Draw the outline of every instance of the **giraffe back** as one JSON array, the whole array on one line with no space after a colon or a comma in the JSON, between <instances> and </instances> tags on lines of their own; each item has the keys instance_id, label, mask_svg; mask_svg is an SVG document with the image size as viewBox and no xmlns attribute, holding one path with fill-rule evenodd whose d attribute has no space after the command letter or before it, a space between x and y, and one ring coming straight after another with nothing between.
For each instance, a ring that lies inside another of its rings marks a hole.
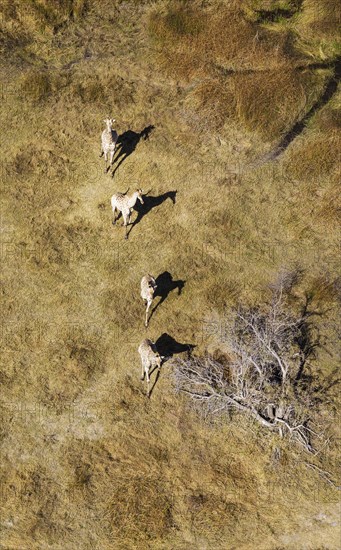
<instances>
[{"instance_id":1,"label":"giraffe back","mask_svg":"<svg viewBox=\"0 0 341 550\"><path fill-rule=\"evenodd\" d=\"M159 365L160 367L161 362L161 358L158 352L154 343L149 339L144 339L141 343L138 349L141 359L143 365Z\"/></svg>"},{"instance_id":2,"label":"giraffe back","mask_svg":"<svg viewBox=\"0 0 341 550\"><path fill-rule=\"evenodd\" d=\"M116 193L112 196L111 201L111 202L113 209L114 207L116 208L120 211L128 211L129 209L129 197L121 193Z\"/></svg>"},{"instance_id":3,"label":"giraffe back","mask_svg":"<svg viewBox=\"0 0 341 550\"><path fill-rule=\"evenodd\" d=\"M156 283L155 278L148 274L143 277L141 281L141 295L142 299L147 300L152 300L156 289Z\"/></svg>"},{"instance_id":4,"label":"giraffe back","mask_svg":"<svg viewBox=\"0 0 341 550\"><path fill-rule=\"evenodd\" d=\"M101 136L103 149L108 151L115 148L117 140L118 140L118 135L116 131L115 130L111 130L105 129L102 133L102 138Z\"/></svg>"}]
</instances>

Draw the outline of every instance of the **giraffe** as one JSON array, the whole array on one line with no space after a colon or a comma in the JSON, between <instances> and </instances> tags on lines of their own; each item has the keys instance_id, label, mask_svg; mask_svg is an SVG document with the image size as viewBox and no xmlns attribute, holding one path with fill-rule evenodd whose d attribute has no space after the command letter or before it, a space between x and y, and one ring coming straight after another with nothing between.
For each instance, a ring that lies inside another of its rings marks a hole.
<instances>
[{"instance_id":1,"label":"giraffe","mask_svg":"<svg viewBox=\"0 0 341 550\"><path fill-rule=\"evenodd\" d=\"M156 283L155 278L148 274L142 278L141 283L141 298L145 301L146 305L146 309L145 324L146 328L148 325L148 312L153 300L155 290L157 286Z\"/></svg>"},{"instance_id":2,"label":"giraffe","mask_svg":"<svg viewBox=\"0 0 341 550\"><path fill-rule=\"evenodd\" d=\"M130 218L132 210L138 199L142 205L144 202L142 196L142 189L138 189L130 196L119 193L114 194L111 198L111 202L113 213L113 226L116 222L115 215L116 208L120 213L121 211L123 217L125 229L125 239L129 238L128 237L127 226L130 222Z\"/></svg>"},{"instance_id":3,"label":"giraffe","mask_svg":"<svg viewBox=\"0 0 341 550\"><path fill-rule=\"evenodd\" d=\"M158 373L159 373L164 357L159 354L156 347L154 342L149 339L144 339L139 346L138 351L140 355L142 366L141 381L146 377L147 385L147 397L150 397L150 376L149 372L151 368L156 367L158 368Z\"/></svg>"},{"instance_id":4,"label":"giraffe","mask_svg":"<svg viewBox=\"0 0 341 550\"><path fill-rule=\"evenodd\" d=\"M116 131L112 129L115 119L108 118L104 120L107 127L102 133L101 140L101 151L100 158L104 153L105 163L105 168L104 173L107 173L113 163L113 159L118 138L118 135ZM107 168L108 155L110 152L110 163Z\"/></svg>"}]
</instances>

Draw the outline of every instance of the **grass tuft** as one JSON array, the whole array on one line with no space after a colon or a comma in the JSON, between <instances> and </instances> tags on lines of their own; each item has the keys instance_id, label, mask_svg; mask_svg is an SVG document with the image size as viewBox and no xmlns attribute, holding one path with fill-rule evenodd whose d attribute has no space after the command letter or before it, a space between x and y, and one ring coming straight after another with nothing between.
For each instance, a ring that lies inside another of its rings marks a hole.
<instances>
[{"instance_id":1,"label":"grass tuft","mask_svg":"<svg viewBox=\"0 0 341 550\"><path fill-rule=\"evenodd\" d=\"M269 141L290 130L296 121L301 119L309 110L322 92L325 79L325 74L319 75L312 71L299 72L294 70L285 70L287 71L270 73L266 77L262 74L245 75L238 75L234 80L236 104L236 113L239 120L249 130L256 132Z\"/></svg>"},{"instance_id":2,"label":"grass tuft","mask_svg":"<svg viewBox=\"0 0 341 550\"><path fill-rule=\"evenodd\" d=\"M152 541L153 539L164 538L168 535L173 523L172 516L172 507L171 502L160 479L149 476L137 477L139 476L128 477L120 476L116 478L112 488L111 497L106 509L106 516L109 520L113 537L118 540L122 540L122 536L128 541L135 543L145 541Z\"/></svg>"},{"instance_id":3,"label":"grass tuft","mask_svg":"<svg viewBox=\"0 0 341 550\"><path fill-rule=\"evenodd\" d=\"M27 75L23 83L22 89L23 95L24 93L27 98L31 98L32 101L39 102L46 100L51 93L52 89L51 81L48 74L44 72L39 72L35 71Z\"/></svg>"}]
</instances>

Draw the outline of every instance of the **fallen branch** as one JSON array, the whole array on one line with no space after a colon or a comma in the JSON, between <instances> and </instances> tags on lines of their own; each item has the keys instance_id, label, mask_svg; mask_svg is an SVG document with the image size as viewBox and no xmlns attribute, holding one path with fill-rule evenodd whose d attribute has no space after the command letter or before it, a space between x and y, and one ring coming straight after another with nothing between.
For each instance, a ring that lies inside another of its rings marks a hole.
<instances>
[{"instance_id":1,"label":"fallen branch","mask_svg":"<svg viewBox=\"0 0 341 550\"><path fill-rule=\"evenodd\" d=\"M285 304L284 292L276 290L274 297L267 309L253 308L254 309L239 308L224 324L226 341L231 351L228 363L223 365L209 356L175 360L173 373L177 390L186 393L196 404L205 408L208 414L214 415L234 409L253 418L264 427L299 443L309 453L316 453L311 438L321 439L321 434L311 427L313 414L316 409L316 399L313 383L299 387L297 381L298 373L302 379L303 368L312 349L317 346L318 340L312 340L315 334L310 323L306 320L312 316L305 303L299 315L294 316Z\"/></svg>"},{"instance_id":2,"label":"fallen branch","mask_svg":"<svg viewBox=\"0 0 341 550\"><path fill-rule=\"evenodd\" d=\"M320 476L321 477L327 482L331 485L337 490L341 490L341 486L336 484L331 478L332 476L333 475L326 471L309 462L304 462L304 463L307 467L312 469L318 472Z\"/></svg>"}]
</instances>

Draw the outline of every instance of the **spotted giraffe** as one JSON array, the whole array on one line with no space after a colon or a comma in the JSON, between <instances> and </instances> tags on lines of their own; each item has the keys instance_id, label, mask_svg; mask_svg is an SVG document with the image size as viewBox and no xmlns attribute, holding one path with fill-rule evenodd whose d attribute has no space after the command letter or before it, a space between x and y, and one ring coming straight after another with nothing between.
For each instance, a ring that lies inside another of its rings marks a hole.
<instances>
[{"instance_id":1,"label":"spotted giraffe","mask_svg":"<svg viewBox=\"0 0 341 550\"><path fill-rule=\"evenodd\" d=\"M113 226L116 222L115 214L116 210L122 213L125 229L125 238L128 238L127 226L130 222L130 218L132 210L138 199L142 205L144 202L142 196L142 189L137 189L133 194L129 196L121 193L115 193L111 198L111 202L113 213Z\"/></svg>"},{"instance_id":2,"label":"spotted giraffe","mask_svg":"<svg viewBox=\"0 0 341 550\"><path fill-rule=\"evenodd\" d=\"M104 153L105 163L105 168L104 173L107 173L113 163L113 161L116 145L118 139L118 135L116 131L112 129L115 119L108 119L110 118L104 120L107 127L102 133L101 138L101 151L100 158ZM110 163L107 167L108 156L110 153Z\"/></svg>"},{"instance_id":3,"label":"spotted giraffe","mask_svg":"<svg viewBox=\"0 0 341 550\"><path fill-rule=\"evenodd\" d=\"M141 283L141 298L145 301L146 305L145 326L148 327L148 312L153 300L154 294L157 287L156 283L155 278L148 274L142 278Z\"/></svg>"},{"instance_id":4,"label":"spotted giraffe","mask_svg":"<svg viewBox=\"0 0 341 550\"><path fill-rule=\"evenodd\" d=\"M146 377L147 385L147 396L150 397L150 368L157 367L159 373L162 363L163 358L159 353L154 343L149 339L145 339L140 343L138 350L141 359L142 367L141 381Z\"/></svg>"}]
</instances>

